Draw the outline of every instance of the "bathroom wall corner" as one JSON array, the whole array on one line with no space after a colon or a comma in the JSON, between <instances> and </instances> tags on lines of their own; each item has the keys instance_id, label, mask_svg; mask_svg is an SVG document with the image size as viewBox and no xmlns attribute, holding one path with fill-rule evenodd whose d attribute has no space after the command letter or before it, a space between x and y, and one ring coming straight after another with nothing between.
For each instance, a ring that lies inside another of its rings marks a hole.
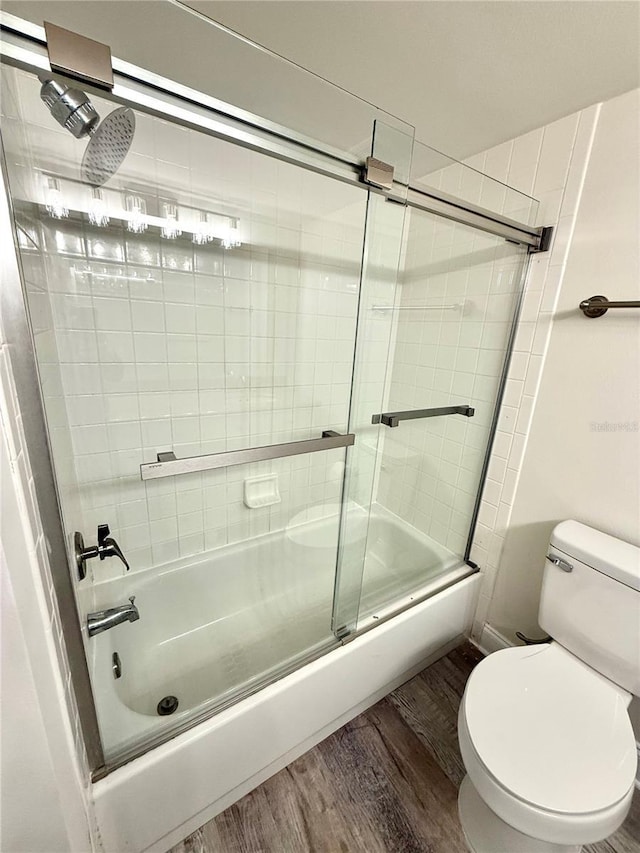
<instances>
[{"instance_id":1,"label":"bathroom wall corner","mask_svg":"<svg viewBox=\"0 0 640 853\"><path fill-rule=\"evenodd\" d=\"M530 192L541 201L537 224L554 226L555 232L550 252L531 257L525 285L523 303L506 384L522 382L522 393L511 409L503 408L498 427L498 438L504 438L504 442L495 441L492 456L506 462L492 468L491 479L484 491L480 511L484 527L480 543L476 542L471 556L483 569L483 583L471 637L482 648L492 652L516 641L513 632L505 632L491 621L496 584L510 556L505 553L505 539L509 530L531 423L533 417L557 302L562 284L563 275L600 110L598 104L541 129L539 144L532 145L531 133L514 140L508 181L517 189ZM535 174L532 186L518 183L531 174ZM487 550L479 559L477 543Z\"/></svg>"}]
</instances>

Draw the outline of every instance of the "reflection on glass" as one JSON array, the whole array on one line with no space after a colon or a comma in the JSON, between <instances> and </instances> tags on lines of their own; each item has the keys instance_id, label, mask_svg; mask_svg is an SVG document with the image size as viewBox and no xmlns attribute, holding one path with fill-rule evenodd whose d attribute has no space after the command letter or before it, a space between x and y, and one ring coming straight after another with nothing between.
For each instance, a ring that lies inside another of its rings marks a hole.
<instances>
[{"instance_id":1,"label":"reflection on glass","mask_svg":"<svg viewBox=\"0 0 640 853\"><path fill-rule=\"evenodd\" d=\"M176 204L167 202L161 203L161 216L163 220L161 227L161 234L164 239L175 239L182 235L182 231L178 224L178 208Z\"/></svg>"},{"instance_id":2,"label":"reflection on glass","mask_svg":"<svg viewBox=\"0 0 640 853\"><path fill-rule=\"evenodd\" d=\"M137 234L143 233L147 230L148 226L146 219L147 208L145 200L139 196L129 195L125 195L125 208L129 216L127 220L127 229L131 232Z\"/></svg>"},{"instance_id":3,"label":"reflection on glass","mask_svg":"<svg viewBox=\"0 0 640 853\"><path fill-rule=\"evenodd\" d=\"M101 227L106 227L109 223L109 218L103 193L101 189L94 187L91 191L91 201L88 216L91 224Z\"/></svg>"},{"instance_id":4,"label":"reflection on glass","mask_svg":"<svg viewBox=\"0 0 640 853\"><path fill-rule=\"evenodd\" d=\"M67 218L69 214L69 210L66 204L62 194L59 181L55 178L49 177L47 181L47 188L45 209L50 216L57 219Z\"/></svg>"},{"instance_id":5,"label":"reflection on glass","mask_svg":"<svg viewBox=\"0 0 640 853\"><path fill-rule=\"evenodd\" d=\"M198 245L203 245L212 242L215 238L214 228L210 221L210 217L208 213L202 210L199 215L199 222L192 235L193 242Z\"/></svg>"}]
</instances>

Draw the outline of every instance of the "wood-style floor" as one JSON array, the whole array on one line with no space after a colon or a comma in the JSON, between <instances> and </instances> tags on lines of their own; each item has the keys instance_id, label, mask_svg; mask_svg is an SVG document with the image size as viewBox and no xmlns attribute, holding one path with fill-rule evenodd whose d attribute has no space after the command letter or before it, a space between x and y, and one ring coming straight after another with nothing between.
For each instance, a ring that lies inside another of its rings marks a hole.
<instances>
[{"instance_id":1,"label":"wood-style floor","mask_svg":"<svg viewBox=\"0 0 640 853\"><path fill-rule=\"evenodd\" d=\"M457 744L457 711L466 680L481 656L469 643L447 655L358 717L181 842L169 853L467 853L457 815L457 789L465 773ZM640 795L636 795L632 810L622 828L608 840L584 848L584 853L640 853Z\"/></svg>"}]
</instances>

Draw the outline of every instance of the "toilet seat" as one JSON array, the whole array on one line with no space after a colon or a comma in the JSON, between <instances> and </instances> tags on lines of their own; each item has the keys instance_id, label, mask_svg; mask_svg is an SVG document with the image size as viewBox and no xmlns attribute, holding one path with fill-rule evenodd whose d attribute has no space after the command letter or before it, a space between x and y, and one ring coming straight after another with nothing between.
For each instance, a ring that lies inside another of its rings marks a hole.
<instances>
[{"instance_id":1,"label":"toilet seat","mask_svg":"<svg viewBox=\"0 0 640 853\"><path fill-rule=\"evenodd\" d=\"M489 656L474 670L467 684L459 715L460 746L469 776L486 803L506 822L530 836L557 843L588 843L605 837L617 828L626 815L633 793L637 758L634 737L627 709L631 695L595 672L555 642L544 646L510 648Z\"/></svg>"}]
</instances>

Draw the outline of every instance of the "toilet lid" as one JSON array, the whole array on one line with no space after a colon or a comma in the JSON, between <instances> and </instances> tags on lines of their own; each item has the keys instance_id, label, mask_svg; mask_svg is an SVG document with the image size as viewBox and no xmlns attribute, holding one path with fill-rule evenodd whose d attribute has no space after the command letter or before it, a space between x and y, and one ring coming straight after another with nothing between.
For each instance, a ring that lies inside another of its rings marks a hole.
<instances>
[{"instance_id":1,"label":"toilet lid","mask_svg":"<svg viewBox=\"0 0 640 853\"><path fill-rule=\"evenodd\" d=\"M575 814L591 812L611 806L623 798L634 783L637 761L635 740L627 710L630 695L592 670L556 643L548 645L516 648L500 651L485 658L470 676L464 695L464 714L471 741L482 763L499 783L517 797L544 810Z\"/></svg>"}]
</instances>

